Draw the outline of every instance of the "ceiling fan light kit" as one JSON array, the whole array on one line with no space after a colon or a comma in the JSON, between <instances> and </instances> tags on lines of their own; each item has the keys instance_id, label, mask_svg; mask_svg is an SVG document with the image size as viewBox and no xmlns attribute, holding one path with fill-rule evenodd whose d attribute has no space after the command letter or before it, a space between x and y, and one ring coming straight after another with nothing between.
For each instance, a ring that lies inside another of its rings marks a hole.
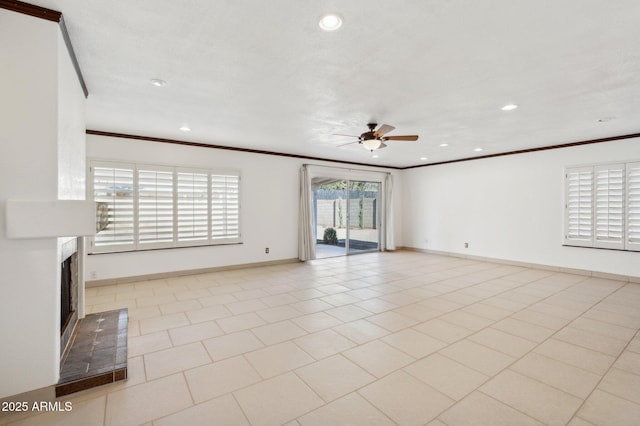
<instances>
[{"instance_id":1,"label":"ceiling fan light kit","mask_svg":"<svg viewBox=\"0 0 640 426\"><path fill-rule=\"evenodd\" d=\"M365 147L368 150L372 151L380 148L382 144L382 141L378 139L370 139L366 140L363 140L362 143Z\"/></svg>"},{"instance_id":2,"label":"ceiling fan light kit","mask_svg":"<svg viewBox=\"0 0 640 426\"><path fill-rule=\"evenodd\" d=\"M376 131L377 123L367 123L369 131L362 133L358 138L358 140L347 144L338 145L342 146L357 142L365 147L369 151L373 152L375 150L387 147L385 143L387 141L418 141L418 135L387 136L384 136L395 129L396 127L385 124L381 125Z\"/></svg>"}]
</instances>

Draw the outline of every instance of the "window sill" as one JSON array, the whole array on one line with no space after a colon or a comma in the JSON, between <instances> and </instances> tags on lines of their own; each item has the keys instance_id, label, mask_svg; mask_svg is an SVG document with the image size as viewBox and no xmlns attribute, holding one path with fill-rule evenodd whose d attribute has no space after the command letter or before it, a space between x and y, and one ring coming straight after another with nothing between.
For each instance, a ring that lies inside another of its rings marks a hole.
<instances>
[{"instance_id":1,"label":"window sill","mask_svg":"<svg viewBox=\"0 0 640 426\"><path fill-rule=\"evenodd\" d=\"M215 247L222 246L239 245L243 245L243 242L228 242L230 243L209 244L205 244L182 246L169 247L153 248L148 248L125 250L104 251L96 252L89 252L88 254L89 256L110 254L129 253L143 252L156 251L166 250L183 249L187 248L189 249L196 248Z\"/></svg>"},{"instance_id":2,"label":"window sill","mask_svg":"<svg viewBox=\"0 0 640 426\"><path fill-rule=\"evenodd\" d=\"M599 247L587 246L579 245L565 244L567 243L561 245L564 247L580 248L587 249L605 250L608 251L627 252L636 253L640 253L640 249L636 250L611 248Z\"/></svg>"}]
</instances>

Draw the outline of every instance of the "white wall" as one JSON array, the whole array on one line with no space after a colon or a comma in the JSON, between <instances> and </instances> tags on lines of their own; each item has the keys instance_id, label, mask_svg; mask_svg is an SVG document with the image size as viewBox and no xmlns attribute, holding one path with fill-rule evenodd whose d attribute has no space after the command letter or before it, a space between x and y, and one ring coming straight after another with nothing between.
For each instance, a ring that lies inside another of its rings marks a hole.
<instances>
[{"instance_id":1,"label":"white wall","mask_svg":"<svg viewBox=\"0 0 640 426\"><path fill-rule=\"evenodd\" d=\"M0 55L3 59L3 74L0 84L0 209L0 322L0 341L2 345L0 356L0 398L56 383L58 371L56 338L59 344L57 301L57 242L56 238L23 240L6 240L4 210L7 198L55 199L57 195L57 50L56 45L59 29L57 24L1 9L0 14Z\"/></svg>"},{"instance_id":2,"label":"white wall","mask_svg":"<svg viewBox=\"0 0 640 426\"><path fill-rule=\"evenodd\" d=\"M3 59L3 77L0 81L0 211L0 322L0 340L2 347L0 354L0 398L56 384L59 377L60 345L60 249L63 239L53 237L18 240L6 238L5 204L7 199L19 199L47 201L61 199L85 199L84 96L71 61L58 24L0 8L0 55Z\"/></svg>"},{"instance_id":3,"label":"white wall","mask_svg":"<svg viewBox=\"0 0 640 426\"><path fill-rule=\"evenodd\" d=\"M410 247L492 258L640 277L640 253L563 246L564 198L564 168L567 166L603 162L640 160L640 139L626 140L530 153L406 170L404 174L404 193L403 220L407 225L404 229L404 245ZM469 249L464 248L464 242L469 242Z\"/></svg>"},{"instance_id":4,"label":"white wall","mask_svg":"<svg viewBox=\"0 0 640 426\"><path fill-rule=\"evenodd\" d=\"M298 218L299 172L301 165L309 162L300 159L205 148L100 136L87 135L87 154L88 158L205 168L223 167L241 169L241 223L243 244L187 248L91 255L87 257L85 271L99 280L205 268L298 258ZM335 163L323 163L329 166L343 166ZM398 195L396 205L400 204L402 198ZM355 170L368 168L354 165ZM265 247L270 248L270 254L265 254ZM397 175L398 187L401 179Z\"/></svg>"}]
</instances>

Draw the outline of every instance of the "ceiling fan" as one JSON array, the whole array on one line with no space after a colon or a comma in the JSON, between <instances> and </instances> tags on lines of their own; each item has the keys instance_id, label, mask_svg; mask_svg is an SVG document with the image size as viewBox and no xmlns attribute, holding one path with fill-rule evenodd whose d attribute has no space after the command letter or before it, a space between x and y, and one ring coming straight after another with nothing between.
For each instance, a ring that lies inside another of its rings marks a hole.
<instances>
[{"instance_id":1,"label":"ceiling fan","mask_svg":"<svg viewBox=\"0 0 640 426\"><path fill-rule=\"evenodd\" d=\"M386 147L386 141L418 141L418 135L388 136L384 136L395 129L396 127L385 124L381 125L377 130L373 130L377 127L377 123L367 123L369 131L362 133L360 136L336 134L342 136L358 137L357 141L347 143L337 146L339 147L355 143L358 143L364 146L367 150L372 151Z\"/></svg>"}]
</instances>

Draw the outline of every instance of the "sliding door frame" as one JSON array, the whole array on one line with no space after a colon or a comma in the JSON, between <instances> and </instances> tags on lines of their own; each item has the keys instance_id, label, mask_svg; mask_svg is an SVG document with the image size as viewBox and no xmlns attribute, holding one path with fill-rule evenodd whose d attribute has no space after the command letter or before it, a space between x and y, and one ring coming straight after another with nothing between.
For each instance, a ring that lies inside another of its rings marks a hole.
<instances>
[{"instance_id":1,"label":"sliding door frame","mask_svg":"<svg viewBox=\"0 0 640 426\"><path fill-rule=\"evenodd\" d=\"M361 250L353 252L351 250L351 205L352 207L351 198L351 183L356 182L373 183L378 185L378 199L381 205L384 205L382 186L383 181L362 180L358 179L359 180L346 180L347 196L347 216L345 244L345 254L348 255L374 252L382 250L382 229L383 225L382 220L382 209L377 209L374 219L376 221L377 247L376 249L366 250Z\"/></svg>"},{"instance_id":2,"label":"sliding door frame","mask_svg":"<svg viewBox=\"0 0 640 426\"><path fill-rule=\"evenodd\" d=\"M313 165L307 165L308 173L308 179L312 182L314 178L319 178L321 177L347 181L347 193L350 181L355 181L374 182L379 184L380 208L378 216L378 247L377 251L383 251L387 250L388 245L386 240L387 236L387 217L389 213L386 206L388 205L386 198L387 197L386 178L389 173L336 167ZM345 255L349 255L347 246L345 249ZM309 195L313 200L313 193ZM315 221L313 214L311 220ZM351 195L347 194L347 199Z\"/></svg>"}]
</instances>

